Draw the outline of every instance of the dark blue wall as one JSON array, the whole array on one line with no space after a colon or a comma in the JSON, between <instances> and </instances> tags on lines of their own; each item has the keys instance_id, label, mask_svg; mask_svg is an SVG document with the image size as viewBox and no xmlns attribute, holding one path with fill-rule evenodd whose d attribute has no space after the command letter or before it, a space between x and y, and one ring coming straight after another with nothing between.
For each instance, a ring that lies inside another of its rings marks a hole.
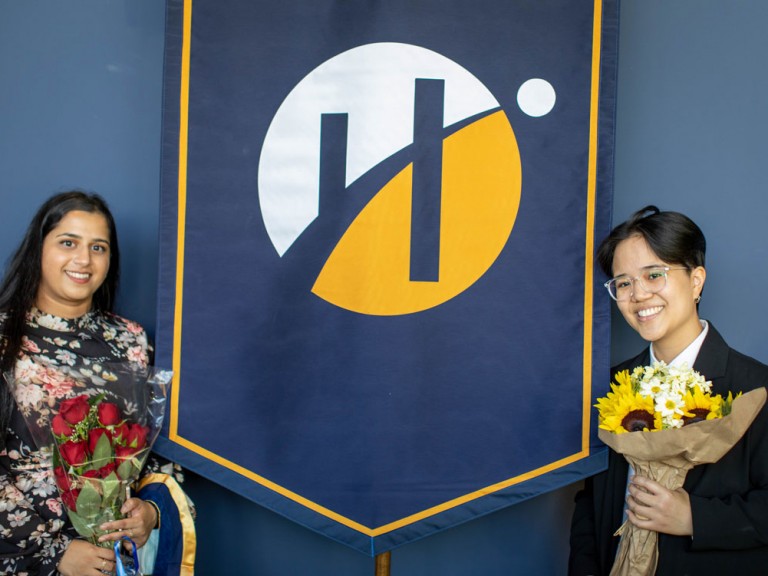
<instances>
[{"instance_id":1,"label":"dark blue wall","mask_svg":"<svg viewBox=\"0 0 768 576\"><path fill-rule=\"evenodd\" d=\"M768 19L768 2L757 0L623 0L621 22L614 217L618 222L648 202L687 213L700 224L709 240L707 284L701 310L737 348L768 363L768 301L763 295L768 284L768 196L765 183L768 73L763 61L768 48L764 27ZM37 0L0 2L0 260L6 260L38 204L53 192L75 186L99 192L111 203L117 218L124 258L120 311L154 331L157 248L164 4L159 0ZM373 560L294 524L190 473L186 487L198 505L198 575L253 574L268 576L353 576L373 574ZM391 554L393 576L564 575L571 501L576 486L570 486L398 549ZM616 361L638 350L642 343L615 317L612 355Z\"/></svg>"},{"instance_id":2,"label":"dark blue wall","mask_svg":"<svg viewBox=\"0 0 768 576\"><path fill-rule=\"evenodd\" d=\"M36 0L32 2L0 2L0 197L0 261L5 262L39 204L54 192L77 187L101 193L109 202L116 216L124 262L121 286L123 314L153 329L155 320L155 296L157 277L157 224L159 203L160 135L164 33L164 2L157 0L95 1L80 0L62 2Z\"/></svg>"}]
</instances>

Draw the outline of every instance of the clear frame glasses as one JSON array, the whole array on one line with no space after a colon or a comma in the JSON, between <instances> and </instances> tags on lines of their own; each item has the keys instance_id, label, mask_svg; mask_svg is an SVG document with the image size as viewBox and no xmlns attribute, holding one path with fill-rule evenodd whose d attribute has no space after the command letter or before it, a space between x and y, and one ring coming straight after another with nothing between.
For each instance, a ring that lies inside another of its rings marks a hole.
<instances>
[{"instance_id":1,"label":"clear frame glasses","mask_svg":"<svg viewBox=\"0 0 768 576\"><path fill-rule=\"evenodd\" d=\"M689 270L688 267L655 266L644 269L641 275L634 277L623 275L613 278L603 283L612 299L618 302L625 301L631 298L634 292L634 283L638 282L643 291L653 294L658 293L666 287L667 281L667 273L672 270Z\"/></svg>"}]
</instances>

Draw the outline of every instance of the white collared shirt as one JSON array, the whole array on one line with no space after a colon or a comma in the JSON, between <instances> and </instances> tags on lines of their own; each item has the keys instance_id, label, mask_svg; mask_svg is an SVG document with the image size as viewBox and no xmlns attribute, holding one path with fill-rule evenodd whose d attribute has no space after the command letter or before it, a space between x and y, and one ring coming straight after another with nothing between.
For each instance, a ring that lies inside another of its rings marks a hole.
<instances>
[{"instance_id":1,"label":"white collared shirt","mask_svg":"<svg viewBox=\"0 0 768 576\"><path fill-rule=\"evenodd\" d=\"M704 340L708 332L709 326L707 321L699 319L702 327L701 333L679 354L667 365L678 367L685 363L688 367L693 368L695 362ZM657 361L653 351L653 344L651 343L649 347L650 353L651 364Z\"/></svg>"}]
</instances>

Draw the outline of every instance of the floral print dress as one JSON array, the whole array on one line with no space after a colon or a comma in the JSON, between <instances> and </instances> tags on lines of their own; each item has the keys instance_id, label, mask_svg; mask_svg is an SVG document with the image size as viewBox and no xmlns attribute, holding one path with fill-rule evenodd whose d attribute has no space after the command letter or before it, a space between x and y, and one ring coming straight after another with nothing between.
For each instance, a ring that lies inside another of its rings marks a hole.
<instances>
[{"instance_id":1,"label":"floral print dress","mask_svg":"<svg viewBox=\"0 0 768 576\"><path fill-rule=\"evenodd\" d=\"M102 386L108 385L104 364L127 362L143 367L148 365L151 351L146 334L139 325L112 314L92 312L75 319L63 319L33 309L27 315L27 330L15 370L15 383L12 391L17 403L5 440L5 448L0 454L0 573L47 576L58 574L57 566L68 545L77 535L68 520L53 477L51 462L39 450L27 423L41 417L41 422L46 422L51 408L58 399L73 392L54 367L71 369ZM0 313L0 324L7 317ZM34 380L38 385L24 385Z\"/></svg>"}]
</instances>

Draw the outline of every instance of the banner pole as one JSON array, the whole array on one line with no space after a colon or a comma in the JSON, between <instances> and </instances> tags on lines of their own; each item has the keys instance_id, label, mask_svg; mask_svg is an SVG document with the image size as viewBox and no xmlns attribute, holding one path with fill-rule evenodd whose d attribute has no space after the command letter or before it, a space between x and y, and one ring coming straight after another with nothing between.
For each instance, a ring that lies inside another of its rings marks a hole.
<instances>
[{"instance_id":1,"label":"banner pole","mask_svg":"<svg viewBox=\"0 0 768 576\"><path fill-rule=\"evenodd\" d=\"M375 576L390 576L390 565L391 555L390 550L379 554L375 556Z\"/></svg>"}]
</instances>

